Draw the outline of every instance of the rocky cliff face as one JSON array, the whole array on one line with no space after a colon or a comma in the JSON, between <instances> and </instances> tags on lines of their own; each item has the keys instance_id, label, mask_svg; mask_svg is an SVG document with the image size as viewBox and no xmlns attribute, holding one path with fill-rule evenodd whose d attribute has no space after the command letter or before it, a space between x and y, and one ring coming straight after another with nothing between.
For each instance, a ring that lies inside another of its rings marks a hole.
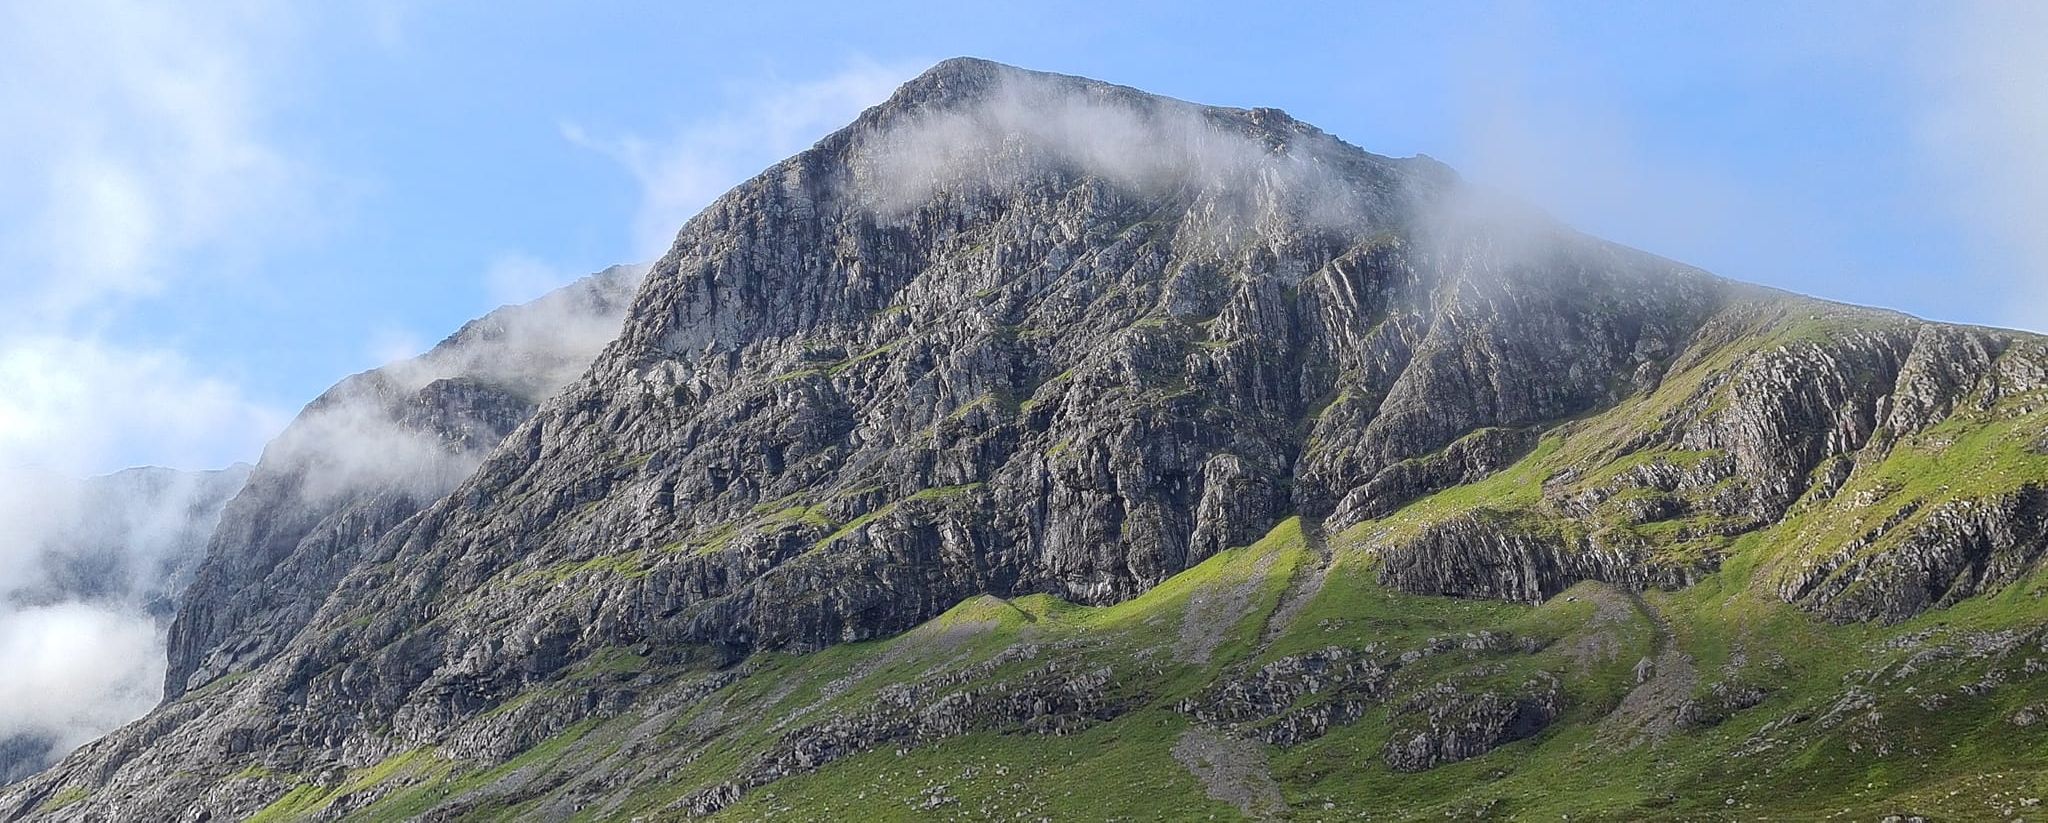
<instances>
[{"instance_id":1,"label":"rocky cliff face","mask_svg":"<svg viewBox=\"0 0 2048 823\"><path fill-rule=\"evenodd\" d=\"M2042 433L2048 426L2041 404L2048 347L2034 335L1943 326L1884 313L1781 298L1734 302L1703 326L1660 383L1598 417L1548 428L1534 455L1473 487L1501 494L1465 494L1466 505L1418 508L1369 527L1386 559L1382 580L1410 591L1541 601L1579 580L1598 579L1637 587L1678 588L1712 572L1742 538L1753 535L1772 542L1775 586L1780 597L1836 622L1897 621L2009 585L2037 569L2048 543L2041 526Z\"/></svg>"},{"instance_id":2,"label":"rocky cliff face","mask_svg":"<svg viewBox=\"0 0 2048 823\"><path fill-rule=\"evenodd\" d=\"M1773 564L1784 599L1837 619L1897 618L2012 582L2039 564L2039 489L2007 481L2039 470L2035 411L2048 352L2035 337L1933 324L1751 288L1583 235L1474 193L1439 163L1367 154L1278 111L1199 107L1101 83L960 59L939 65L839 132L736 188L686 225L633 299L616 340L557 395L455 367L361 375L309 406L231 507L173 633L170 704L1 802L28 810L88 772L101 789L60 807L73 817L119 808L183 809L188 819L253 812L289 786L220 778L255 762L267 773L339 775L421 750L492 762L634 707L681 712L741 675L665 681L660 709L642 701L652 682L602 676L622 658L674 672L731 666L763 650L804 651L899 634L975 596L1048 596L1089 607L1123 603L1300 513L1370 559L1379 582L1403 591L1540 602L1583 580L1676 589L1715 572L1743 534L1820 534ZM738 774L694 788L671 811L716 811L764 784L881 745L913 745L976 730L1072 731L1160 696L1089 671L1029 671L1011 687L961 692L951 714L885 702L775 743ZM1423 691L1391 708L1403 731L1381 754L1395 770L1428 771L1540 733L1564 711L1559 682L1532 674L1511 682ZM1272 743L1308 742L1390 697L1387 671L1339 651L1294 663L1333 672L1346 699L1274 727ZM1968 486L1899 479L1931 450L1968 439L2015 470ZM433 459L395 480L300 439L361 442L361 419ZM1279 700L1240 718L1221 696L1185 704L1199 722L1235 723L1283 715ZM379 799L339 777L315 781L329 815ZM1860 495L1892 501L1897 521L1862 531Z\"/></svg>"}]
</instances>

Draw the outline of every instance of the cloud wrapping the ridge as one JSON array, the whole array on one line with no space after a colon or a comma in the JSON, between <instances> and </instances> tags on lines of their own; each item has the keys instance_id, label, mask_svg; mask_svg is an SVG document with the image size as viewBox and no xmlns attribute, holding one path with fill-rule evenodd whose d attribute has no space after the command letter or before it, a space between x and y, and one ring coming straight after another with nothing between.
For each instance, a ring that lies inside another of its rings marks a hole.
<instances>
[{"instance_id":1,"label":"cloud wrapping the ridge","mask_svg":"<svg viewBox=\"0 0 2048 823\"><path fill-rule=\"evenodd\" d=\"M684 125L665 137L653 138L632 132L607 137L569 120L560 125L562 136L572 144L603 154L622 165L641 186L641 202L632 223L633 249L650 259L668 250L682 224L730 188L848 122L866 108L884 101L893 89L914 74L916 69L857 60L840 72L820 80L800 83L767 83L734 90L750 99L735 111Z\"/></svg>"},{"instance_id":2,"label":"cloud wrapping the ridge","mask_svg":"<svg viewBox=\"0 0 2048 823\"><path fill-rule=\"evenodd\" d=\"M527 404L539 404L585 372L598 353L618 335L627 308L645 272L644 267L619 267L524 303L502 307L473 322L426 353L386 364L373 374L352 377L304 412L264 452L264 463L308 468L304 492L317 501L371 489L402 490L422 499L440 496L473 472L497 440L478 431L447 431L435 427L493 412L463 405L471 395L458 385L432 390L431 383L452 379L508 391ZM409 410L423 405L434 407L435 413L415 420Z\"/></svg>"},{"instance_id":3,"label":"cloud wrapping the ridge","mask_svg":"<svg viewBox=\"0 0 2048 823\"><path fill-rule=\"evenodd\" d=\"M969 103L921 111L866 139L855 162L856 186L882 219L896 219L943 194L1006 189L1048 173L1062 171L1088 175L1143 197L1180 196L1195 198L1187 227L1198 240L1228 246L1259 230L1355 229L1378 225L1395 213L1390 199L1414 194L1354 188L1358 181L1391 172L1410 184L1420 179L1388 169L1362 176L1352 167L1364 156L1330 136L1275 111L1221 110L1070 78L1002 68L991 88L976 94Z\"/></svg>"},{"instance_id":4,"label":"cloud wrapping the ridge","mask_svg":"<svg viewBox=\"0 0 2048 823\"><path fill-rule=\"evenodd\" d=\"M404 426L392 413L393 407L364 396L302 415L264 454L265 464L305 467L306 475L302 492L310 503L326 504L335 499L369 490L399 490L419 499L432 499L455 485L481 463L482 449L453 449L433 433Z\"/></svg>"},{"instance_id":5,"label":"cloud wrapping the ridge","mask_svg":"<svg viewBox=\"0 0 2048 823\"><path fill-rule=\"evenodd\" d=\"M1004 188L1056 165L1081 170L1127 188L1150 191L1233 180L1273 159L1270 150L1241 134L1230 134L1208 121L1198 106L1107 98L1058 81L1007 71L995 89L968 105L921 116L870 140L864 187L878 194L883 210L897 210L923 203L941 191L967 186Z\"/></svg>"}]
</instances>

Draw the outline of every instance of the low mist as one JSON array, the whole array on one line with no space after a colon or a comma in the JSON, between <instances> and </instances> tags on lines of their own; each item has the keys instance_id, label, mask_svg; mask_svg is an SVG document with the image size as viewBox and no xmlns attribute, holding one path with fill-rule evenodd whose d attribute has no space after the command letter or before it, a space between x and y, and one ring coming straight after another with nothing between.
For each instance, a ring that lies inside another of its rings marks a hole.
<instances>
[{"instance_id":1,"label":"low mist","mask_svg":"<svg viewBox=\"0 0 2048 823\"><path fill-rule=\"evenodd\" d=\"M218 473L139 469L78 481L48 470L0 469L0 781L17 779L81 744L145 714L160 700L166 667L165 634L180 597L199 566L226 503L250 477L251 467L239 466ZM579 376L616 333L645 268L616 267L523 305L505 307L471 323L426 354L349 378L309 407L265 449L262 471L299 477L299 503L322 507L355 495L396 492L427 500L440 496L470 474L516 418L494 420L491 399L514 395L519 415Z\"/></svg>"},{"instance_id":2,"label":"low mist","mask_svg":"<svg viewBox=\"0 0 2048 823\"><path fill-rule=\"evenodd\" d=\"M1052 171L1071 170L1150 197L1176 192L1203 196L1217 211L1205 216L1209 230L1232 234L1275 214L1316 227L1349 227L1383 212L1385 193L1351 189L1352 176L1332 167L1364 156L1330 136L1274 110L1220 110L1075 79L1000 68L994 87L969 105L929 111L867 139L856 172L862 191L883 217L896 217L944 192L1001 189Z\"/></svg>"},{"instance_id":3,"label":"low mist","mask_svg":"<svg viewBox=\"0 0 2048 823\"><path fill-rule=\"evenodd\" d=\"M219 472L180 472L162 469L136 469L80 482L23 470L0 474L0 673L0 781L18 778L80 744L145 713L159 700L165 663L163 645L175 599L189 583L224 504L247 478L247 466Z\"/></svg>"}]
</instances>

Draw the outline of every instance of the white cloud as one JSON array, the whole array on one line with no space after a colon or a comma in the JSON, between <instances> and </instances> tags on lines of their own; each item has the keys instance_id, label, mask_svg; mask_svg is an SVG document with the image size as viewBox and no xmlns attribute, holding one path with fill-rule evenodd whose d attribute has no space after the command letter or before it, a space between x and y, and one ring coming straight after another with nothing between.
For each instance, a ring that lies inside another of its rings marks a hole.
<instances>
[{"instance_id":1,"label":"white cloud","mask_svg":"<svg viewBox=\"0 0 2048 823\"><path fill-rule=\"evenodd\" d=\"M107 582L129 600L51 602L77 593L47 589L45 552L84 525L104 526L138 512L95 513L76 478L140 460L186 466L216 464L226 455L252 455L284 423L284 415L247 396L231 378L209 371L174 349L120 343L107 334L163 290L203 287L205 278L308 234L319 178L274 139L270 123L299 23L285 6L254 0L228 0L172 5L129 0L80 0L68 3L0 3L0 193L0 396L0 738L36 733L69 747L140 715L159 698L164 661L158 627L135 599L142 595ZM142 521L93 550L126 551L129 564L150 564L171 519ZM11 599L34 589L33 606Z\"/></svg>"},{"instance_id":2,"label":"white cloud","mask_svg":"<svg viewBox=\"0 0 2048 823\"><path fill-rule=\"evenodd\" d=\"M373 332L367 346L367 352L373 362L382 365L402 361L416 356L426 350L427 344L421 336L412 330L393 326L380 328Z\"/></svg>"},{"instance_id":3,"label":"white cloud","mask_svg":"<svg viewBox=\"0 0 2048 823\"><path fill-rule=\"evenodd\" d=\"M13 338L0 352L0 467L32 467L76 476L92 473L119 455L149 451L173 463L202 462L219 453L252 454L284 421L280 414L248 399L234 383L204 373L175 352L118 348L89 340L52 336Z\"/></svg>"},{"instance_id":4,"label":"white cloud","mask_svg":"<svg viewBox=\"0 0 2048 823\"><path fill-rule=\"evenodd\" d=\"M1130 189L1157 192L1181 188L1204 189L1209 196L1197 210L1203 236L1210 241L1227 241L1264 219L1283 216L1329 226L1355 225L1382 203L1376 193L1350 190L1347 180L1330 172L1328 163L1350 152L1325 135L1305 134L1289 139L1284 150L1253 137L1197 104L1125 94L1063 78L1000 68L993 88L967 105L926 112L865 139L854 168L862 192L882 215L896 217L944 192L984 186L1004 187L1054 168L1078 169Z\"/></svg>"},{"instance_id":5,"label":"white cloud","mask_svg":"<svg viewBox=\"0 0 2048 823\"><path fill-rule=\"evenodd\" d=\"M265 451L266 465L303 466L308 471L304 492L308 499L321 502L368 489L402 489L422 499L432 499L452 488L480 464L486 449L454 449L433 432L423 431L399 423L388 404L375 397L349 398L301 417Z\"/></svg>"},{"instance_id":6,"label":"white cloud","mask_svg":"<svg viewBox=\"0 0 2048 823\"><path fill-rule=\"evenodd\" d=\"M78 337L14 337L0 347L0 741L25 734L53 743L56 754L141 715L159 699L165 665L160 627L144 610L145 601L173 588L164 575L178 571L169 554L185 529L205 529L191 521L195 488L175 489L152 502L143 496L97 499L77 478L124 454L149 451L188 465L221 453L251 454L282 424L282 417L245 398L234 384L201 373L181 357L168 352L126 350ZM50 576L60 557L118 557L116 566L88 565L97 570L88 591Z\"/></svg>"},{"instance_id":7,"label":"white cloud","mask_svg":"<svg viewBox=\"0 0 2048 823\"><path fill-rule=\"evenodd\" d=\"M484 277L488 295L494 305L509 305L529 302L572 281L575 277L560 268L525 254L510 253L499 256L488 267Z\"/></svg>"},{"instance_id":8,"label":"white cloud","mask_svg":"<svg viewBox=\"0 0 2048 823\"><path fill-rule=\"evenodd\" d=\"M1979 243L1985 267L2007 270L2025 292L2022 299L2005 301L2011 314L2005 320L2039 329L2048 328L2048 236L2042 216L2048 214L2048 48L2048 4L2016 2L1959 3L1929 23L1919 61L1921 75L1919 132L1959 225Z\"/></svg>"},{"instance_id":9,"label":"white cloud","mask_svg":"<svg viewBox=\"0 0 2048 823\"><path fill-rule=\"evenodd\" d=\"M159 700L166 664L156 626L146 615L77 603L21 609L0 622L0 688L0 731L38 735L54 740L56 752L64 752L148 711Z\"/></svg>"},{"instance_id":10,"label":"white cloud","mask_svg":"<svg viewBox=\"0 0 2048 823\"><path fill-rule=\"evenodd\" d=\"M635 253L651 259L667 250L680 226L719 195L765 167L801 149L853 119L862 109L884 101L891 92L918 69L857 61L839 73L820 80L801 83L770 82L733 90L750 101L722 114L698 120L658 139L631 133L612 136L599 135L571 121L561 124L562 135L571 143L603 154L623 165L642 187L642 200L632 226Z\"/></svg>"},{"instance_id":11,"label":"white cloud","mask_svg":"<svg viewBox=\"0 0 2048 823\"><path fill-rule=\"evenodd\" d=\"M219 459L213 446L234 445L237 455L275 429L277 417L173 351L114 344L103 335L137 300L198 275L299 229L310 176L267 138L264 121L269 112L256 61L275 54L293 24L270 4L232 0L176 8L130 0L86 0L71 4L0 5L0 111L8 112L0 132L0 246L0 372L0 467L32 465L73 472L99 471L131 454L159 461Z\"/></svg>"},{"instance_id":12,"label":"white cloud","mask_svg":"<svg viewBox=\"0 0 2048 823\"><path fill-rule=\"evenodd\" d=\"M307 174L267 141L256 61L290 26L269 4L230 2L175 7L125 0L87 0L62 4L7 4L0 18L0 105L10 115L0 129L0 189L11 193L0 213L0 280L15 296L16 324L29 317L66 317L101 308L106 299L146 295L163 288L185 254L270 241L305 221L301 191Z\"/></svg>"},{"instance_id":13,"label":"white cloud","mask_svg":"<svg viewBox=\"0 0 2048 823\"><path fill-rule=\"evenodd\" d=\"M101 470L124 454L144 454L155 460L218 459L202 446L250 440L252 420L270 417L219 376L206 373L175 352L116 344L101 333L148 296L175 284L184 287L265 245L302 232L314 176L275 145L266 130L272 90L264 85L296 24L277 6L252 0L222 0L177 8L133 0L83 0L69 4L0 4L0 112L0 192L0 286L0 392L0 466L30 464L69 469Z\"/></svg>"}]
</instances>

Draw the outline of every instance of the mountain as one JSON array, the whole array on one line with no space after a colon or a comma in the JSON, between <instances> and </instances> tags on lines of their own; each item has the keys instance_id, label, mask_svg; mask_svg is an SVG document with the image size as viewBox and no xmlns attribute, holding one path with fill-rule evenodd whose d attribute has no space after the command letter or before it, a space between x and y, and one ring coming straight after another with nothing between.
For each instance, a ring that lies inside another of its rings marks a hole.
<instances>
[{"instance_id":1,"label":"mountain","mask_svg":"<svg viewBox=\"0 0 2048 823\"><path fill-rule=\"evenodd\" d=\"M171 701L0 797L9 819L582 819L927 817L1092 819L1552 817L1619 820L1998 813L2032 806L2048 783L2048 611L2040 559L2048 529L2048 339L2016 332L1945 325L1748 286L1581 234L1479 190L1433 159L1373 156L1276 110L1205 107L1094 81L959 59L939 64L840 131L736 188L689 222L634 295L615 339L556 394L461 426L464 460L390 509L325 508L311 490L353 475L347 462L294 462L275 444L227 515L173 633ZM429 400L439 443L487 404Z\"/></svg>"},{"instance_id":2,"label":"mountain","mask_svg":"<svg viewBox=\"0 0 2048 823\"><path fill-rule=\"evenodd\" d=\"M165 693L171 697L268 660L306 624L321 603L377 539L449 491L544 400L579 374L617 332L628 299L644 273L639 267L617 266L526 304L502 308L470 323L420 357L349 377L314 400L267 449L244 489L230 504L172 627Z\"/></svg>"},{"instance_id":3,"label":"mountain","mask_svg":"<svg viewBox=\"0 0 2048 823\"><path fill-rule=\"evenodd\" d=\"M0 586L5 598L0 622L0 657L15 684L8 711L0 712L0 783L13 782L44 768L69 749L143 715L160 697L162 637L177 602L205 555L206 543L228 499L244 484L251 467L240 464L220 471L186 472L147 466L80 481L57 478L7 478L36 486L23 502L36 510L9 513L5 547L9 562ZM126 643L122 648L84 648L95 643ZM103 655L129 651L138 656L103 659ZM25 490L16 489L8 498L23 497Z\"/></svg>"}]
</instances>

